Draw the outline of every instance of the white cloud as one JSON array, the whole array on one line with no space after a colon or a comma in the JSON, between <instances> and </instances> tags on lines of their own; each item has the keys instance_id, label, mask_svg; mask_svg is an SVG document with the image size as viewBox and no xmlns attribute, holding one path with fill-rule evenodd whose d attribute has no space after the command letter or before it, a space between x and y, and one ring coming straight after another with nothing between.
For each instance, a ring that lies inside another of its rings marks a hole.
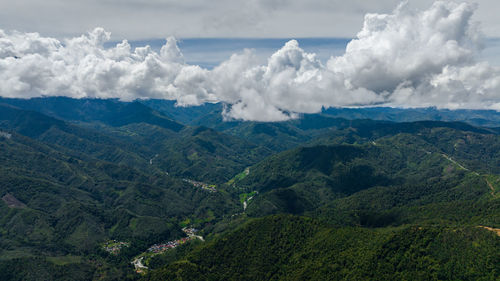
<instances>
[{"instance_id":1,"label":"white cloud","mask_svg":"<svg viewBox=\"0 0 500 281\"><path fill-rule=\"evenodd\" d=\"M482 45L482 36L477 24L471 21L476 5L437 0L428 10L413 10L405 3L389 14L368 14L359 35L348 44L344 55L331 58L325 67L315 54L304 52L295 40L291 40L269 58L266 64L261 65L253 52L249 50L236 54L211 70L186 64L174 38L170 37L158 53L148 46L132 49L126 40L109 49L102 46L110 39L110 33L101 28L97 28L85 35L61 41L34 33L0 32L0 95L10 97L56 96L114 98L129 100L145 98L176 99L180 106L197 105L207 102L223 102L228 104L223 117L249 120L276 121L297 117L299 113L318 113L323 107L342 106L388 105L408 107L431 106L451 108L487 108L500 109L500 69L483 62L477 62Z\"/></svg>"},{"instance_id":2,"label":"white cloud","mask_svg":"<svg viewBox=\"0 0 500 281\"><path fill-rule=\"evenodd\" d=\"M363 21L363 17L367 12L376 13L389 13L400 0L379 0L375 1L357 0L285 0L215 0L211 1L195 0L176 1L172 0L74 0L70 1L54 0L18 0L16 1L0 1L0 26L7 30L35 31L58 38L74 36L93 28L97 23L108 30L112 30L115 41L125 38L131 40L160 38L168 34L182 38L205 37L269 37L276 38L319 37L341 37L350 38L354 37ZM500 10L500 0L463 0L478 3L482 6L474 16L483 23L483 28L489 37L500 37L500 23L494 11ZM435 0L408 0L414 7L426 8Z\"/></svg>"},{"instance_id":3,"label":"white cloud","mask_svg":"<svg viewBox=\"0 0 500 281\"><path fill-rule=\"evenodd\" d=\"M477 7L473 4L457 3L450 1L437 1L426 11L413 11L405 2L391 14L366 14L363 28L355 39L349 43L343 56L331 59L328 63L329 69L346 77L346 82L354 88L364 88L384 97L384 102L396 106L433 106L451 108L492 108L500 99L498 89L499 69L484 63L477 63L476 61L483 46L482 35L477 23L470 20Z\"/></svg>"}]
</instances>

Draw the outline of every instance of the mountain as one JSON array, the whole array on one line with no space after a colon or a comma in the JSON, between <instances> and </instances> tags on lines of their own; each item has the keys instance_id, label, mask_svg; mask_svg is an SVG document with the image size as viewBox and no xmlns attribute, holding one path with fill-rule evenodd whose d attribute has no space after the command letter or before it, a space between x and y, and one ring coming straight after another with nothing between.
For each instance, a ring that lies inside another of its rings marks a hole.
<instances>
[{"instance_id":1,"label":"mountain","mask_svg":"<svg viewBox=\"0 0 500 281\"><path fill-rule=\"evenodd\" d=\"M405 227L393 229L376 229L334 228L312 219L286 215L279 215L249 221L237 229L221 237L216 238L165 267L156 270L142 280L344 280L495 280L500 269L500 256L497 252L500 248L500 240L493 232L477 227Z\"/></svg>"},{"instance_id":2,"label":"mountain","mask_svg":"<svg viewBox=\"0 0 500 281\"><path fill-rule=\"evenodd\" d=\"M154 100L131 102L93 99L43 98L27 100L1 98L0 104L0 280L368 280L496 280L500 276L499 237L494 234L500 227L500 133L499 128L478 126L469 123L428 120L412 122L340 118L329 110L316 114L302 115L300 119L271 123L222 120L223 104L213 104L190 108L178 107L172 102ZM411 120L412 111L389 109L365 110L356 112L379 112L382 119L398 111L397 120ZM177 247L158 254L148 251L151 245L179 241ZM131 261L136 259L143 256L144 275L136 273ZM105 250L109 244L126 245L114 254ZM195 227L199 232L186 231L185 227Z\"/></svg>"},{"instance_id":3,"label":"mountain","mask_svg":"<svg viewBox=\"0 0 500 281\"><path fill-rule=\"evenodd\" d=\"M497 181L500 137L474 127L467 131L449 128L458 125L446 123L442 128L432 123L414 123L413 126L420 129L411 133L398 133L373 139L374 132L368 133L369 139L364 139L358 135L356 144L346 144L343 140L327 138L319 140L317 144L297 148L274 155L249 168L247 175L236 177L229 184L241 193L258 192L247 205L246 213L251 216L259 216L278 213L305 214L323 218L333 224L378 226L395 225L424 220L429 215L429 211L437 206L448 208L454 206L463 213L470 212L471 216L477 212L481 213L482 223L499 223L496 213L500 212L497 190L492 190L491 181ZM385 135L386 131L385 125L376 135ZM402 124L396 124L391 132L399 132L398 128ZM407 210L421 208L410 214ZM442 219L450 219L444 213ZM466 221L470 216L466 215L462 220Z\"/></svg>"},{"instance_id":4,"label":"mountain","mask_svg":"<svg viewBox=\"0 0 500 281\"><path fill-rule=\"evenodd\" d=\"M185 218L189 217L199 209L210 208L215 215L223 213L232 208L231 199L222 193L210 194L181 180L153 170L149 174L124 165L118 165L86 156L81 158L73 155L69 155L34 140L14 133L9 139L1 138L0 144L2 148L1 169L2 184L0 194L8 194L23 204L23 208L11 208L2 204L2 208L8 216L2 217L2 227L9 230L2 241L29 241L34 245L43 244L46 250L62 251L76 253L93 249L95 243L109 237L122 238L141 237L145 239L153 239L150 235L170 235L168 221L175 222L172 217ZM162 223L158 225L144 225L138 230L134 225L144 223ZM80 233L84 230L87 234Z\"/></svg>"},{"instance_id":5,"label":"mountain","mask_svg":"<svg viewBox=\"0 0 500 281\"><path fill-rule=\"evenodd\" d=\"M73 122L79 122L88 123L97 122L116 127L134 123L146 123L159 126L177 132L181 130L184 126L181 124L172 120L148 107L139 102L132 102L128 103L110 99L75 99L63 97L51 97L47 98L17 99L0 98L0 104L7 104L21 109L38 112L55 118Z\"/></svg>"},{"instance_id":6,"label":"mountain","mask_svg":"<svg viewBox=\"0 0 500 281\"><path fill-rule=\"evenodd\" d=\"M186 140L194 135L193 129L189 128L187 132L176 132L154 124L134 123L119 127L101 126L97 129L89 126L83 127L36 112L15 108L9 105L0 105L0 178L2 183L0 187L0 208L3 214L0 219L1 240L0 247L5 263L0 260L0 266L18 267L24 263L40 266L40 270L49 268L50 274L56 274L60 268L44 258L40 260L31 257L44 257L71 261L70 266L60 270L74 270L84 275L89 272L116 270L113 260L104 260L98 256L99 263L91 263L83 258L100 249L99 244L111 239L123 239L133 245L121 259L128 259L144 250L149 245L182 236L179 224L186 220L195 225L213 222L235 209L237 200L218 187L215 193L208 192L168 173L161 169L161 157L154 157L152 152L164 153L177 152L176 146L184 145L188 147L198 139ZM243 141L214 132L227 150L230 155L234 154L232 150L237 148L250 151L251 147L237 147ZM218 153L217 147L208 149L199 145L199 153ZM155 140L163 150L154 152L156 145L149 146L151 140ZM118 270L118 276L123 276L132 269ZM241 169L250 164L243 161L235 169ZM19 276L27 276L34 273L22 271ZM169 146L162 142L162 137L164 142L173 141ZM213 134L208 132L205 137L209 138ZM73 261L70 256L80 257ZM148 139L147 134L156 135ZM212 162L203 169L209 169ZM215 182L215 176L209 179ZM202 128L199 134L206 130Z\"/></svg>"},{"instance_id":7,"label":"mountain","mask_svg":"<svg viewBox=\"0 0 500 281\"><path fill-rule=\"evenodd\" d=\"M460 109L456 110L442 109L438 109L433 107L423 108L407 108L373 107L371 108L334 108L324 109L322 113L329 116L348 119L367 119L384 121L403 122L410 122L430 120L435 121L458 121L467 123L478 126L497 127L500 121L500 112L493 110L474 110Z\"/></svg>"},{"instance_id":8,"label":"mountain","mask_svg":"<svg viewBox=\"0 0 500 281\"><path fill-rule=\"evenodd\" d=\"M203 181L211 181L214 183L222 183L227 181L239 172L252 164L256 163L272 153L272 151L242 139L207 128L203 127L184 129L179 138L165 141L159 153L158 161L158 165L161 169L180 176Z\"/></svg>"},{"instance_id":9,"label":"mountain","mask_svg":"<svg viewBox=\"0 0 500 281\"><path fill-rule=\"evenodd\" d=\"M208 103L198 106L177 106L176 101L166 100L151 99L147 100L143 100L139 101L149 107L167 116L172 119L184 124L202 126L206 126L210 123L202 121L207 119L206 116L219 116L222 111L223 107L222 103Z\"/></svg>"},{"instance_id":10,"label":"mountain","mask_svg":"<svg viewBox=\"0 0 500 281\"><path fill-rule=\"evenodd\" d=\"M500 115L496 111L486 110L448 110L432 108L414 109L382 108L334 108L326 109L318 114L304 114L299 119L281 122L268 123L264 122L248 122L236 120L224 120L222 113L224 105L219 103L187 107L176 106L175 101L163 100L140 100L133 102L125 102L109 99L74 99L63 97L50 97L46 98L18 99L0 98L0 103L8 104L26 110L35 111L59 119L72 122L79 122L92 125L101 124L109 126L118 127L136 123L145 123L155 125L178 132L182 129L183 125L208 127L246 140L274 151L283 151L305 143L325 133L327 129L334 130L360 126L362 130L374 125L381 126L386 123L381 121L388 121L388 123L402 123L410 124L416 121L459 121L478 126L489 126L493 130L500 125ZM461 126L465 123L456 122ZM401 124L400 129L405 126Z\"/></svg>"},{"instance_id":11,"label":"mountain","mask_svg":"<svg viewBox=\"0 0 500 281\"><path fill-rule=\"evenodd\" d=\"M1 271L0 280L30 279L35 280L66 278L80 279L80 273L87 277L81 280L88 280L88 273L98 271L113 276L118 261L95 255L101 251L101 243L113 239L124 240L133 245L119 258L125 263L150 245L182 236L180 223L187 220L195 225L213 222L236 209L236 201L219 187L218 192L212 193L155 169L142 171L126 165L101 160L84 153L66 153L65 149L57 150L52 146L11 131L7 137L0 137L0 195L2 199L0 203L0 231L2 235L0 242L0 268L23 268L20 272ZM133 270L126 267L116 272L116 277L122 279ZM53 264L52 260L62 260L64 265ZM62 269L64 276L58 275ZM27 268L22 264L31 264Z\"/></svg>"},{"instance_id":12,"label":"mountain","mask_svg":"<svg viewBox=\"0 0 500 281\"><path fill-rule=\"evenodd\" d=\"M0 105L0 129L14 131L18 133L35 139L45 143L57 149L66 149L68 153L76 154L77 155L83 153L102 160L111 161L120 164L125 164L135 166L146 166L146 161L142 154L149 154L143 150L134 151L131 145L110 136L102 132L78 126L37 112L19 109L6 105Z\"/></svg>"},{"instance_id":13,"label":"mountain","mask_svg":"<svg viewBox=\"0 0 500 281\"><path fill-rule=\"evenodd\" d=\"M434 107L420 108L402 108L380 107L364 107L359 108L333 108L323 109L318 115L351 120L369 119L379 121L404 122L427 121L458 121L477 126L496 127L500 127L500 113L494 110L480 110L460 109L456 110L444 109L439 109ZM185 124L194 125L213 126L214 128L218 126L224 127L223 120L221 116L224 106L223 104L219 103L188 107L177 107L175 101L161 100L145 100L141 102L168 116Z\"/></svg>"},{"instance_id":14,"label":"mountain","mask_svg":"<svg viewBox=\"0 0 500 281\"><path fill-rule=\"evenodd\" d=\"M148 164L154 159L154 167L181 177L218 183L226 181L239 171L271 154L271 150L255 145L248 141L203 127L187 127L161 116L156 116L154 111L139 103L124 103L106 100L93 100L81 101L63 98L55 98L48 101L40 99L33 102L41 112L47 111L45 107L39 108L40 103L50 108L59 108L60 103L66 104L73 103L83 109L73 116L65 112L66 106L59 110L51 110L54 116L66 116L65 120L57 119L38 112L18 108L10 105L0 104L0 128L16 131L27 136L33 137L50 145L57 145L71 150L75 153L83 152L99 159L116 163L129 165L139 169L150 168ZM23 100L10 100L12 103L22 103ZM94 113L94 117L84 117ZM86 123L70 123L74 121ZM128 110L135 114L129 115ZM121 115L127 116L121 119Z\"/></svg>"},{"instance_id":15,"label":"mountain","mask_svg":"<svg viewBox=\"0 0 500 281\"><path fill-rule=\"evenodd\" d=\"M500 127L500 113L493 110L453 110L430 108L419 108L409 109L381 107L367 108L333 108L325 109L319 114L302 114L299 119L280 122L258 122L235 120L225 120L222 116L223 104L205 104L200 106L186 107L177 107L173 101L151 100L146 100L141 102L173 118L179 117L185 124L208 127L229 134L240 137L275 151L283 151L306 143L331 131L350 128L366 133L375 132L379 134L395 134L395 132L408 132L417 131L417 127L444 126L467 130L480 130L484 133L499 132L497 128Z\"/></svg>"}]
</instances>

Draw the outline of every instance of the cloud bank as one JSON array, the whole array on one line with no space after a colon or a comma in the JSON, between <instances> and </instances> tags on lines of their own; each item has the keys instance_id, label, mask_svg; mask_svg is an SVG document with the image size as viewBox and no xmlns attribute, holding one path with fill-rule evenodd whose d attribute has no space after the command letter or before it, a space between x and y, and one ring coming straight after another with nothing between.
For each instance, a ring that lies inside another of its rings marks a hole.
<instances>
[{"instance_id":1,"label":"cloud bank","mask_svg":"<svg viewBox=\"0 0 500 281\"><path fill-rule=\"evenodd\" d=\"M67 96L77 98L118 98L125 101L151 98L176 100L180 106L198 105L208 102L223 102L229 105L223 115L228 118L263 121L279 121L297 117L299 113L316 113L327 107L384 105L404 107L418 107L435 106L441 108L500 109L500 68L476 60L482 48L482 35L477 23L471 21L476 5L437 0L429 9L422 11L413 10L404 2L390 14L366 14L362 30L347 46L344 55L331 58L324 66L315 54L305 52L294 39L268 58L267 64L260 65L251 49L234 55L211 70L187 64L173 37L169 37L159 52L155 52L148 46L132 49L126 40L109 49L103 46L110 38L110 33L99 27L85 35L61 41L34 33L6 32L0 30L0 94L5 97Z\"/></svg>"}]
</instances>

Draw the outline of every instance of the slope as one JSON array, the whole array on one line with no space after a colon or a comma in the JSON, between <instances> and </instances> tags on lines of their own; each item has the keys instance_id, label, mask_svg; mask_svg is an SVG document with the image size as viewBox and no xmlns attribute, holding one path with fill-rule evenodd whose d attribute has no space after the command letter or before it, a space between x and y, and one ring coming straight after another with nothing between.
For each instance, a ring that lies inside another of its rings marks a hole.
<instances>
[{"instance_id":1,"label":"slope","mask_svg":"<svg viewBox=\"0 0 500 281\"><path fill-rule=\"evenodd\" d=\"M386 280L494 280L500 276L500 238L491 232L477 227L419 227L413 226L391 229L334 228L308 218L285 215L267 217L250 221L239 228L213 240L189 253L179 260L153 272L143 280Z\"/></svg>"},{"instance_id":2,"label":"slope","mask_svg":"<svg viewBox=\"0 0 500 281\"><path fill-rule=\"evenodd\" d=\"M156 125L176 132L182 129L184 126L170 119L156 111L138 102L123 102L113 99L75 99L63 97L50 97L46 98L18 99L0 98L0 103L7 104L25 110L34 111L59 119L75 122L92 123L99 122L103 124L116 127L134 123L146 123Z\"/></svg>"},{"instance_id":3,"label":"slope","mask_svg":"<svg viewBox=\"0 0 500 281\"><path fill-rule=\"evenodd\" d=\"M318 141L319 144L297 148L274 155L255 165L250 167L248 175L235 178L230 182L234 192L245 193L252 191L260 192L248 205L246 213L252 216L258 216L277 213L310 214L327 218L331 223L358 225L377 225L400 224L410 220L418 220L418 215L407 212L408 208L446 206L463 206L463 212L481 206L477 211L490 208L482 217L489 221L494 220L494 214L498 209L498 201L490 201L497 196L491 196L491 190L486 180L499 172L495 164L500 158L499 149L500 139L497 135L477 133L478 129L467 131L434 126L432 122L430 127L425 127L411 133L398 133L394 135L377 138L363 138L358 135L356 139L361 144L334 144L338 139L329 138ZM430 211L425 208L419 211L422 217Z\"/></svg>"}]
</instances>

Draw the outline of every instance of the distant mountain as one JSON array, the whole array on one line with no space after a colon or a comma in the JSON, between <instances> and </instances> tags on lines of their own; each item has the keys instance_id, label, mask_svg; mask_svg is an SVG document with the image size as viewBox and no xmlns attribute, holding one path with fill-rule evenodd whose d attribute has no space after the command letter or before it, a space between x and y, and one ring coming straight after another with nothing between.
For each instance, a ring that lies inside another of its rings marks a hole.
<instances>
[{"instance_id":1,"label":"distant mountain","mask_svg":"<svg viewBox=\"0 0 500 281\"><path fill-rule=\"evenodd\" d=\"M14 105L39 110L38 112L19 108L9 104L0 104L0 128L11 130L37 139L51 145L61 146L74 151L74 153L83 152L99 159L132 166L139 169L146 168L153 157L156 167L177 176L214 183L225 182L242 169L259 161L273 152L245 140L210 129L202 127L186 127L167 118L140 103L125 103L109 100L78 100L63 98L18 100L12 99L8 101ZM47 112L55 116L62 116L66 121L45 115L39 112Z\"/></svg>"},{"instance_id":2,"label":"distant mountain","mask_svg":"<svg viewBox=\"0 0 500 281\"><path fill-rule=\"evenodd\" d=\"M334 108L324 109L322 113L329 116L350 119L367 119L388 121L401 122L408 122L429 120L438 121L459 121L468 123L476 126L497 127L500 125L500 112L493 110L477 110L459 109L455 110L443 109L438 109L433 107L425 108L406 108L374 107L372 108Z\"/></svg>"},{"instance_id":3,"label":"distant mountain","mask_svg":"<svg viewBox=\"0 0 500 281\"><path fill-rule=\"evenodd\" d=\"M2 129L16 132L43 142L57 150L65 149L67 153L78 155L83 153L101 160L110 161L120 164L125 164L137 167L146 165L146 155L149 156L148 149L135 149L132 145L111 136L101 131L97 131L89 128L85 128L36 112L27 110L23 110L6 105L0 104L0 129Z\"/></svg>"},{"instance_id":4,"label":"distant mountain","mask_svg":"<svg viewBox=\"0 0 500 281\"><path fill-rule=\"evenodd\" d=\"M500 112L492 110L454 110L431 108L410 108L406 109L400 108L377 107L369 108L333 108L325 109L319 114L303 114L299 119L280 122L258 122L235 120L225 121L222 116L223 104L205 104L200 106L186 107L176 107L174 101L156 100L146 100L141 102L168 116L185 124L208 127L249 140L254 143L276 151L282 151L307 142L314 138L325 134L326 129L335 130L353 127L366 132L373 131L380 131L385 126L387 130L396 130L408 132L418 126L428 125L453 127L471 130L471 126L490 127L476 130L500 133ZM436 123L423 123L409 124L418 121L440 121ZM406 123L395 127L394 123Z\"/></svg>"},{"instance_id":5,"label":"distant mountain","mask_svg":"<svg viewBox=\"0 0 500 281\"><path fill-rule=\"evenodd\" d=\"M384 126L383 122L375 121L404 122L409 123L417 121L444 121L448 122L459 121L476 126L489 126L493 131L500 132L500 113L492 110L451 110L431 108L409 109L379 107L371 108L334 108L326 109L318 114L304 114L299 119L274 123L240 121L236 120L224 121L222 114L224 104L218 103L187 107L176 106L176 102L168 100L140 100L133 102L125 102L109 99L74 99L63 97L48 97L46 98L18 99L0 98L0 103L8 104L26 110L36 111L55 118L73 122L81 122L89 124L103 124L109 126L118 127L136 123L145 123L159 126L177 132L183 129L182 124L207 127L242 138L275 151L281 151L295 147L325 133L325 129L337 130L352 127ZM401 125L398 130L404 130L405 125ZM464 126L463 123L454 123L458 126ZM388 126L393 130L393 126Z\"/></svg>"},{"instance_id":6,"label":"distant mountain","mask_svg":"<svg viewBox=\"0 0 500 281\"><path fill-rule=\"evenodd\" d=\"M18 99L0 98L0 104L8 104L26 110L36 111L52 117L68 121L89 123L92 122L100 122L106 125L113 126L122 126L133 123L146 123L159 126L174 131L180 131L184 126L138 102L127 103L112 99L75 99L63 97L49 97L47 98Z\"/></svg>"},{"instance_id":7,"label":"distant mountain","mask_svg":"<svg viewBox=\"0 0 500 281\"><path fill-rule=\"evenodd\" d=\"M148 100L144 100L138 101L144 104L165 115L172 119L184 124L193 125L197 125L206 126L210 124L207 122L203 122L207 116L217 116L221 119L220 113L222 112L223 106L221 103L208 103L198 106L177 106L176 101L168 100L163 100L152 99Z\"/></svg>"},{"instance_id":8,"label":"distant mountain","mask_svg":"<svg viewBox=\"0 0 500 281\"><path fill-rule=\"evenodd\" d=\"M318 132L307 131L297 127L294 123L290 122L267 123L261 122L241 122L238 124L232 123L232 126L222 130L224 132L228 134L240 137L258 145L263 146L274 151L283 151L305 143L311 140L318 135Z\"/></svg>"},{"instance_id":9,"label":"distant mountain","mask_svg":"<svg viewBox=\"0 0 500 281\"><path fill-rule=\"evenodd\" d=\"M368 119L380 121L405 122L424 121L428 120L437 121L459 121L478 126L495 127L500 127L500 112L493 110L476 110L460 109L456 110L444 109L438 109L433 107L423 108L403 108L381 107L369 107L367 108L332 108L324 109L319 114L331 117L340 118L351 120L362 119ZM184 107L179 107L175 106L175 101L155 100L146 100L142 102L174 119L186 124L195 125L201 125L216 128L221 125L223 119L221 115L223 105L219 103L213 104L204 104L200 106ZM223 124L221 128L225 128Z\"/></svg>"},{"instance_id":10,"label":"distant mountain","mask_svg":"<svg viewBox=\"0 0 500 281\"><path fill-rule=\"evenodd\" d=\"M160 124L167 123L164 119L172 119L183 124L209 127L223 130L239 125L241 121L231 122L225 122L221 115L224 107L223 103L209 103L198 106L177 106L175 101L154 99L148 100L138 100L134 102L122 102L115 99L75 99L64 97L51 97L24 99L4 98L0 97L0 103L9 104L24 109L36 111L61 119L86 122L99 121L109 125L122 125L134 122L155 122ZM351 120L362 119L368 119L380 121L404 122L425 121L458 121L468 123L475 126L500 127L500 112L493 110L473 110L461 109L455 110L431 108L406 108L372 107L370 108L333 108L323 109L321 113L311 115L320 115ZM151 109L141 108L137 104L142 104ZM171 124L174 130L177 126Z\"/></svg>"}]
</instances>

